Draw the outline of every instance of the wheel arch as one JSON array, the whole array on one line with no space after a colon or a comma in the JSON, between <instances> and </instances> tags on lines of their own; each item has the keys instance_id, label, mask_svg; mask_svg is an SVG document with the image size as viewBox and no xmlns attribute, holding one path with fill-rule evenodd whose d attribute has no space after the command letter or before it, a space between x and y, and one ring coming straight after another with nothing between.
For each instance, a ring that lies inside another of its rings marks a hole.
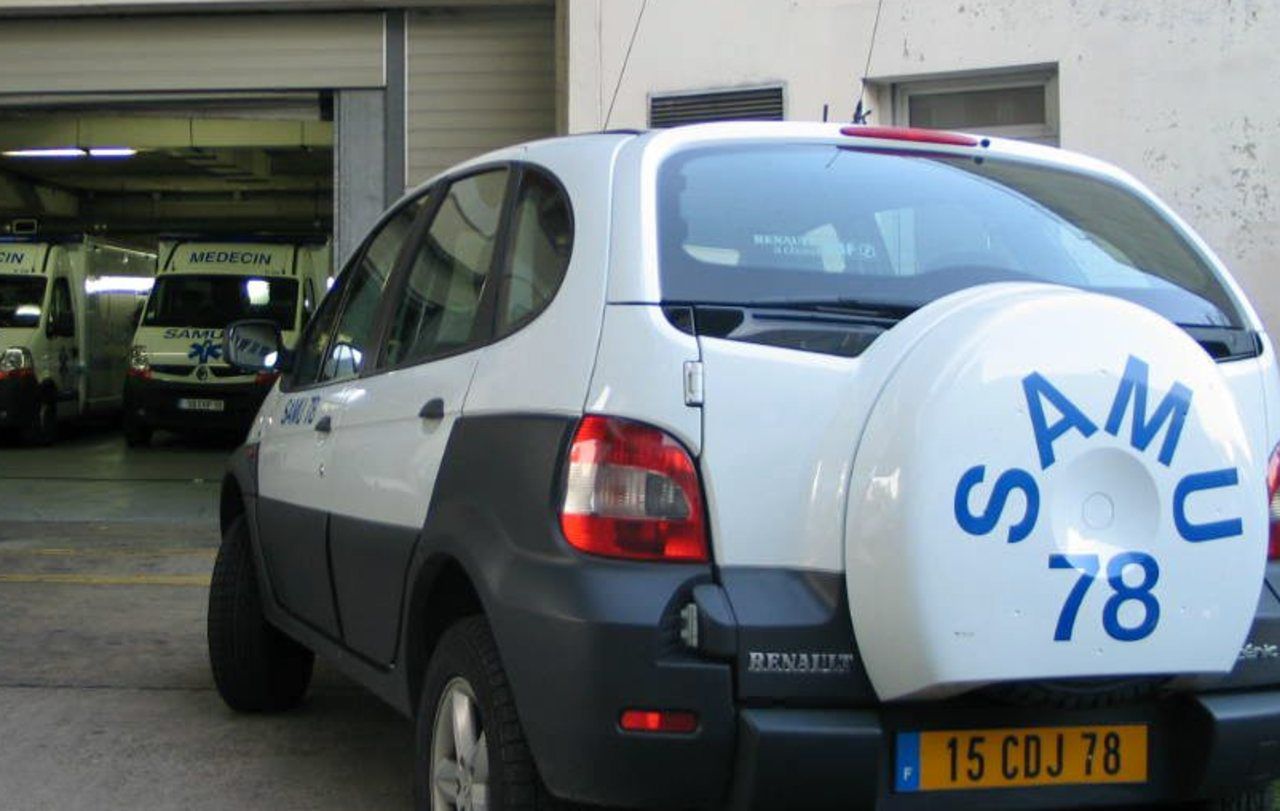
<instances>
[{"instance_id":1,"label":"wheel arch","mask_svg":"<svg viewBox=\"0 0 1280 811\"><path fill-rule=\"evenodd\" d=\"M459 560L451 555L441 553L433 556L419 569L408 594L405 631L403 642L405 674L411 709L416 712L427 667L442 635L454 623L468 616L487 614L474 580Z\"/></svg>"},{"instance_id":2,"label":"wheel arch","mask_svg":"<svg viewBox=\"0 0 1280 811\"><path fill-rule=\"evenodd\" d=\"M225 534L230 525L238 518L246 514L247 510L242 489L235 475L227 472L223 479L220 491L219 516L221 534Z\"/></svg>"}]
</instances>

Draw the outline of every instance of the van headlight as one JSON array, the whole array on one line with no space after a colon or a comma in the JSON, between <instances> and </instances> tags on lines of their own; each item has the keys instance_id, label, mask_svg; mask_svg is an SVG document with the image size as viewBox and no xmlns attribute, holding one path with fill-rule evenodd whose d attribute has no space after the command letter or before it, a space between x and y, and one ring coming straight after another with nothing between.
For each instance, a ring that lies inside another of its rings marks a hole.
<instances>
[{"instance_id":1,"label":"van headlight","mask_svg":"<svg viewBox=\"0 0 1280 811\"><path fill-rule=\"evenodd\" d=\"M132 347L129 358L129 366L127 372L128 376L143 379L150 379L153 375L148 352L145 346L140 345L136 345Z\"/></svg>"},{"instance_id":2,"label":"van headlight","mask_svg":"<svg viewBox=\"0 0 1280 811\"><path fill-rule=\"evenodd\" d=\"M31 352L23 347L12 347L0 353L0 379L12 377L27 377L34 376L34 361Z\"/></svg>"}]
</instances>

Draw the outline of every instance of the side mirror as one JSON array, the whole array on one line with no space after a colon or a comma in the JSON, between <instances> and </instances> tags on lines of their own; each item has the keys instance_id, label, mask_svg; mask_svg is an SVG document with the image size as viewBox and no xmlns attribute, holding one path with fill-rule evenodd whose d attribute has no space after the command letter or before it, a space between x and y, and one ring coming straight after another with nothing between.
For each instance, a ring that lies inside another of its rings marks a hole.
<instances>
[{"instance_id":1,"label":"side mirror","mask_svg":"<svg viewBox=\"0 0 1280 811\"><path fill-rule=\"evenodd\" d=\"M46 334L50 337L74 337L75 332L74 315L71 311L62 311L50 317L46 327Z\"/></svg>"},{"instance_id":2,"label":"side mirror","mask_svg":"<svg viewBox=\"0 0 1280 811\"><path fill-rule=\"evenodd\" d=\"M223 357L233 366L243 371L254 372L286 372L292 360L291 354L284 347L280 329L276 322L269 320L254 319L234 322L227 327L224 334Z\"/></svg>"}]
</instances>

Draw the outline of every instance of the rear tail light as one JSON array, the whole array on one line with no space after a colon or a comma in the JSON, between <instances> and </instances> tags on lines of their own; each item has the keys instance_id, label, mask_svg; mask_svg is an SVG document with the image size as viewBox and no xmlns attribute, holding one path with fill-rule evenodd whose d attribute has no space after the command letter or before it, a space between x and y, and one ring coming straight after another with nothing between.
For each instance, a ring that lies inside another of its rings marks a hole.
<instances>
[{"instance_id":1,"label":"rear tail light","mask_svg":"<svg viewBox=\"0 0 1280 811\"><path fill-rule=\"evenodd\" d=\"M683 711L664 711L631 709L623 711L620 721L621 728L627 731L657 733L689 734L695 732L698 726L698 719L695 713Z\"/></svg>"},{"instance_id":2,"label":"rear tail light","mask_svg":"<svg viewBox=\"0 0 1280 811\"><path fill-rule=\"evenodd\" d=\"M1269 535L1268 560L1274 560L1280 559L1280 445L1276 446L1269 459L1267 475L1269 515Z\"/></svg>"},{"instance_id":3,"label":"rear tail light","mask_svg":"<svg viewBox=\"0 0 1280 811\"><path fill-rule=\"evenodd\" d=\"M636 422L588 414L580 423L570 448L567 487L560 516L563 533L571 546L590 554L624 559L680 562L707 562L709 557L699 477L692 457L678 441L659 429Z\"/></svg>"},{"instance_id":4,"label":"rear tail light","mask_svg":"<svg viewBox=\"0 0 1280 811\"><path fill-rule=\"evenodd\" d=\"M265 371L263 372L258 372L255 377L255 384L266 386L274 385L275 382L280 376L278 372Z\"/></svg>"}]
</instances>

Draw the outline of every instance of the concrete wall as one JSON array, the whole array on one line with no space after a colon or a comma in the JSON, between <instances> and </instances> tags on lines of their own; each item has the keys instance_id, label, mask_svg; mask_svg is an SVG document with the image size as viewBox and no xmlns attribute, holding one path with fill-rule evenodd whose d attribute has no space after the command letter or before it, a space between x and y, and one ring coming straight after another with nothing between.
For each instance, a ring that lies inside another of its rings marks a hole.
<instances>
[{"instance_id":1,"label":"concrete wall","mask_svg":"<svg viewBox=\"0 0 1280 811\"><path fill-rule=\"evenodd\" d=\"M1275 280L1280 227L1280 77L1275 68L1280 29L1280 3L1263 0L885 0L869 75L875 80L1048 63L1058 65L1062 146L1113 161L1149 184L1198 229L1239 278L1273 332L1280 330L1280 286ZM566 121L571 132L603 127L615 86L620 87L609 127L644 126L649 93L784 82L789 119L817 119L828 102L833 120L848 120L856 97L875 15L876 0L649 0L625 76L618 86L619 73L642 0L568 0ZM887 99L875 98L876 112L888 117Z\"/></svg>"}]
</instances>

